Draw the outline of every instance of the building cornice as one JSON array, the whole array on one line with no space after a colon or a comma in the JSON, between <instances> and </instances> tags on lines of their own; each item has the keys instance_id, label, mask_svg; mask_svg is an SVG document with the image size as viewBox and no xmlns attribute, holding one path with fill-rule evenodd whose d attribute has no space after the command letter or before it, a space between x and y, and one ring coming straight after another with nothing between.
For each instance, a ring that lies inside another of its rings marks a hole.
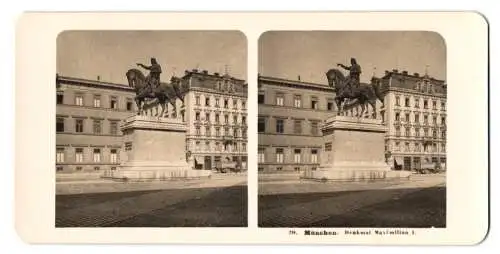
<instances>
[{"instance_id":1,"label":"building cornice","mask_svg":"<svg viewBox=\"0 0 500 254\"><path fill-rule=\"evenodd\" d=\"M83 86L95 88L107 89L124 91L133 93L134 89L126 85L122 84L92 80L80 78L70 77L58 75L56 75L56 83L57 85L62 84L70 85Z\"/></svg>"},{"instance_id":2,"label":"building cornice","mask_svg":"<svg viewBox=\"0 0 500 254\"><path fill-rule=\"evenodd\" d=\"M259 89L262 84L265 84L281 86L291 88L308 89L317 91L328 92L334 93L334 88L329 87L325 85L315 83L299 81L283 79L279 78L264 76L259 76L258 79Z\"/></svg>"}]
</instances>

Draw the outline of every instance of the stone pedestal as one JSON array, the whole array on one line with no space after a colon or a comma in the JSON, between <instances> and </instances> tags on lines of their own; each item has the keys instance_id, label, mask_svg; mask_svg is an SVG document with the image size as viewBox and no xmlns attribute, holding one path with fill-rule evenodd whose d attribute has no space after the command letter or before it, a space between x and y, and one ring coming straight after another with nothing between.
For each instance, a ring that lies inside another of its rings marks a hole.
<instances>
[{"instance_id":1,"label":"stone pedestal","mask_svg":"<svg viewBox=\"0 0 500 254\"><path fill-rule=\"evenodd\" d=\"M322 127L323 135L323 152L320 157L320 166L317 170L304 172L302 177L308 179L345 181L368 180L373 180L378 179L408 177L409 173L403 173L390 170L390 166L386 163L385 154L385 138L386 128L379 119L362 118L343 116L336 116L330 118L325 121Z\"/></svg>"},{"instance_id":2,"label":"stone pedestal","mask_svg":"<svg viewBox=\"0 0 500 254\"><path fill-rule=\"evenodd\" d=\"M113 172L111 178L125 180L136 180L140 181L149 180L164 180L176 178L196 178L209 176L211 172L203 170L194 170L188 163L186 159L186 134L187 128L185 123L180 119L166 118L162 118L141 115L127 118L121 128L123 133L124 150L125 150L123 161L118 170Z\"/></svg>"}]
</instances>

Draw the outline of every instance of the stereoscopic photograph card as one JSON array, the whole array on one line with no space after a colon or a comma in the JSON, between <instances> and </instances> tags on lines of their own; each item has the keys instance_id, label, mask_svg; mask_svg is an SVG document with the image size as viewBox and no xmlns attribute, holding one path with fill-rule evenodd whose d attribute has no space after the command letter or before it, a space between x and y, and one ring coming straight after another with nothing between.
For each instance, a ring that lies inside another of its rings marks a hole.
<instances>
[{"instance_id":1,"label":"stereoscopic photograph card","mask_svg":"<svg viewBox=\"0 0 500 254\"><path fill-rule=\"evenodd\" d=\"M487 89L488 85L488 24L478 13L401 12L337 13L166 12L161 13L26 13L18 20L16 44L16 228L20 237L27 243L218 243L271 244L468 245L480 243L488 233Z\"/></svg>"}]
</instances>

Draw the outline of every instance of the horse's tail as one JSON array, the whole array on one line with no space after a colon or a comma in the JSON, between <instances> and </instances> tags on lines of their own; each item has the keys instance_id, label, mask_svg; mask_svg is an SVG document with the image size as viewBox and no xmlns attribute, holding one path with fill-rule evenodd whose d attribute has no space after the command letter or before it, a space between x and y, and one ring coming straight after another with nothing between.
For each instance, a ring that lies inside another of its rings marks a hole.
<instances>
[{"instance_id":1,"label":"horse's tail","mask_svg":"<svg viewBox=\"0 0 500 254\"><path fill-rule=\"evenodd\" d=\"M129 87L135 87L135 86L132 76L133 75L132 72L133 74L132 70L128 70L126 73L126 75Z\"/></svg>"}]
</instances>

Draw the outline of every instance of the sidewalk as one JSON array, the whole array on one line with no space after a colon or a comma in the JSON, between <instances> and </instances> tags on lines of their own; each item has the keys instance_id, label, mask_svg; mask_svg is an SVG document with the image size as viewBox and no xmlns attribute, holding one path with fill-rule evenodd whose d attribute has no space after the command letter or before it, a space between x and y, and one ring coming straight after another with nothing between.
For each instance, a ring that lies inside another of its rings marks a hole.
<instances>
[{"instance_id":1,"label":"sidewalk","mask_svg":"<svg viewBox=\"0 0 500 254\"><path fill-rule=\"evenodd\" d=\"M307 203L302 203L285 207L274 208L267 210L259 211L259 225L264 225L267 227L297 227L310 225L315 222L325 220L332 216L345 214L354 211L363 207L372 205L394 199L398 199L406 195L428 187L441 186L445 184L445 178L438 176L431 177L419 176L403 183L395 184L391 184L385 187L377 189L382 191L375 192L367 190L355 192L351 192L335 197L327 198ZM337 189L336 191L341 191L333 185L331 187Z\"/></svg>"},{"instance_id":2,"label":"sidewalk","mask_svg":"<svg viewBox=\"0 0 500 254\"><path fill-rule=\"evenodd\" d=\"M247 185L247 174L230 174L226 175L214 174L211 178L207 179L174 180L164 181L140 182L120 182L104 179L100 179L84 181L74 181L56 182L56 195L86 194L93 193L125 192L132 191L160 190L169 189L201 188L224 187L235 185Z\"/></svg>"}]
</instances>

